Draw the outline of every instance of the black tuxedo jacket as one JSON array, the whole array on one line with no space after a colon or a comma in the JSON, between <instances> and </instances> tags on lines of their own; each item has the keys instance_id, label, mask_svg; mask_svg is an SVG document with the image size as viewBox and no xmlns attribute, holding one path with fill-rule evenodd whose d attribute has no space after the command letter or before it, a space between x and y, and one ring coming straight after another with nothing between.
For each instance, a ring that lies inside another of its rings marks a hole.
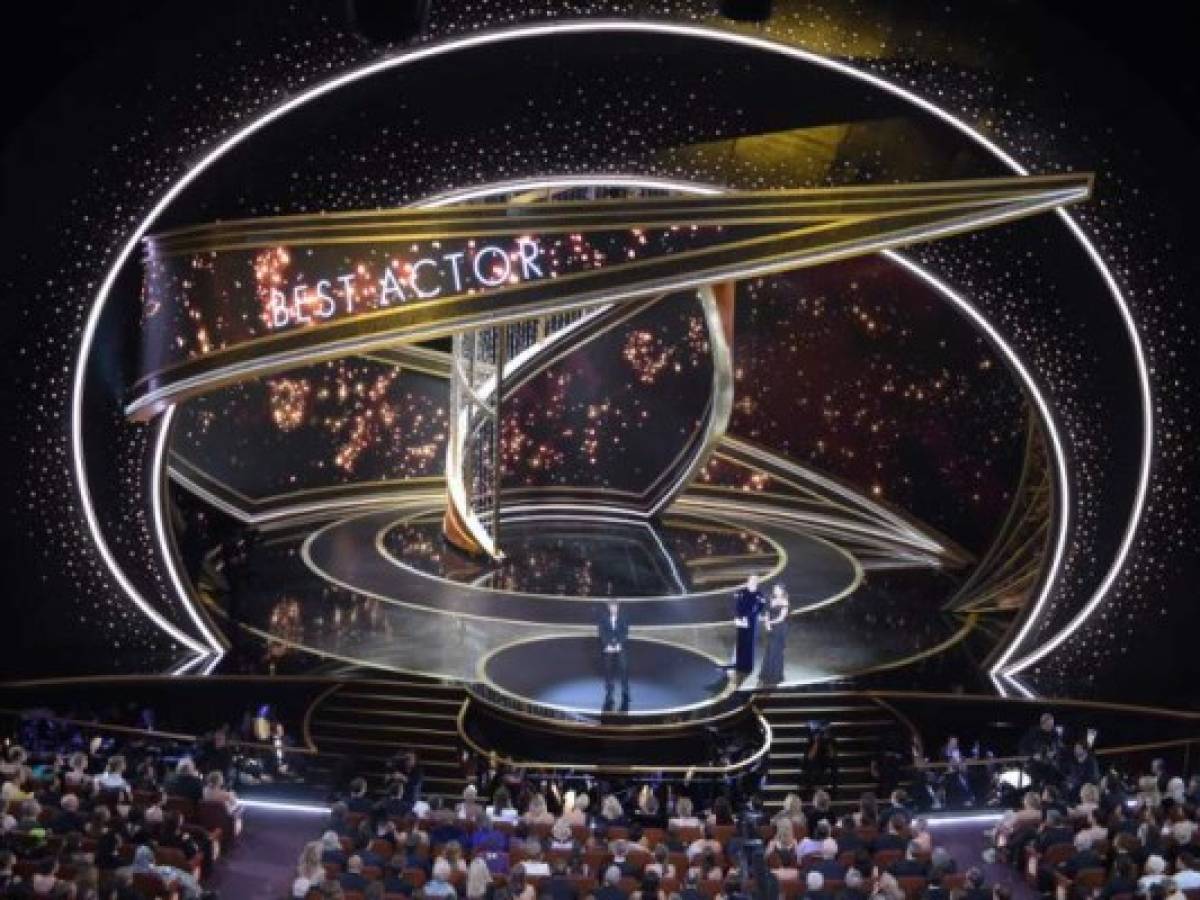
<instances>
[{"instance_id":1,"label":"black tuxedo jacket","mask_svg":"<svg viewBox=\"0 0 1200 900\"><path fill-rule=\"evenodd\" d=\"M618 613L617 619L614 625L606 608L601 619L600 618L598 635L602 651L612 643L617 643L621 651L625 651L629 635L629 624L623 614Z\"/></svg>"}]
</instances>

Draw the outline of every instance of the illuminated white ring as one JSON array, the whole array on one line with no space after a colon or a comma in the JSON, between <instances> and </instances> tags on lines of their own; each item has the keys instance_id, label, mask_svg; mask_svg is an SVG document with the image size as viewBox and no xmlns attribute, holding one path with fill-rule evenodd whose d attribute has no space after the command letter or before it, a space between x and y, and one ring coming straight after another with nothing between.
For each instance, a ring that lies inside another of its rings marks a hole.
<instances>
[{"instance_id":1,"label":"illuminated white ring","mask_svg":"<svg viewBox=\"0 0 1200 900\"><path fill-rule=\"evenodd\" d=\"M177 407L172 403L161 416L151 470L151 502L154 533L159 545L159 550L171 584L193 624L215 654L223 654L224 648L200 616L176 566L176 557L166 533L165 512L166 495L164 490L167 480L164 468L171 425Z\"/></svg>"},{"instance_id":2,"label":"illuminated white ring","mask_svg":"<svg viewBox=\"0 0 1200 900\"><path fill-rule=\"evenodd\" d=\"M111 553L103 537L91 499L83 457L82 410L84 376L100 315L119 273L157 218L199 175L238 144L300 106L351 83L395 67L473 47L543 35L606 32L625 32L671 34L726 42L787 56L858 79L915 105L982 146L1017 174L1028 175L1029 171L995 143L940 107L882 78L812 52L749 35L723 32L696 25L604 20L529 25L461 37L418 48L371 63L320 83L275 107L226 138L188 169L163 195L142 220L108 268L85 322L73 377L71 415L72 462L86 520L99 554L123 590L146 615L175 639L202 653L198 645L160 616L137 591ZM1143 513L1148 489L1154 437L1153 411L1148 370L1136 325L1116 280L1079 224L1064 210L1057 211L1096 266L1116 302L1135 354L1143 409L1143 445L1133 509L1113 562L1094 594L1065 627L1046 643L1010 665L1011 656L1024 642L1041 613L1058 574L1056 567L1048 576L1037 601L1016 636L991 667L990 674L1015 675L1056 649L1088 619L1119 575L1130 550ZM1065 508L1055 559L1060 561L1065 544Z\"/></svg>"}]
</instances>

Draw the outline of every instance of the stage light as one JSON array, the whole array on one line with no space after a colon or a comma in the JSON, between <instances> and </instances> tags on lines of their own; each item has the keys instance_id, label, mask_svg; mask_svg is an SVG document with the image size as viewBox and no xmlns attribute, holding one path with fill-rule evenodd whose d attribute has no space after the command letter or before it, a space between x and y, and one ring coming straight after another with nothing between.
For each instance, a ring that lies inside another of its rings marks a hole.
<instances>
[{"instance_id":1,"label":"stage light","mask_svg":"<svg viewBox=\"0 0 1200 900\"><path fill-rule=\"evenodd\" d=\"M720 0L718 7L720 15L735 21L746 22L765 22L771 17L772 13L773 0Z\"/></svg>"}]
</instances>

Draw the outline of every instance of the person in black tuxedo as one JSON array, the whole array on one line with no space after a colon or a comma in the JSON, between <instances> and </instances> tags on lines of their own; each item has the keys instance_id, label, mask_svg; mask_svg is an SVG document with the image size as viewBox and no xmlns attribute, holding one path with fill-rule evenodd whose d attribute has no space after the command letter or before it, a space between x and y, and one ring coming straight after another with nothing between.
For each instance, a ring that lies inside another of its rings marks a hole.
<instances>
[{"instance_id":1,"label":"person in black tuxedo","mask_svg":"<svg viewBox=\"0 0 1200 900\"><path fill-rule=\"evenodd\" d=\"M614 704L614 689L616 680L620 679L622 695L621 711L628 711L630 702L627 646L629 637L629 624L621 610L620 604L614 602L607 604L606 613L599 622L598 632L605 686L604 711L612 711Z\"/></svg>"}]
</instances>

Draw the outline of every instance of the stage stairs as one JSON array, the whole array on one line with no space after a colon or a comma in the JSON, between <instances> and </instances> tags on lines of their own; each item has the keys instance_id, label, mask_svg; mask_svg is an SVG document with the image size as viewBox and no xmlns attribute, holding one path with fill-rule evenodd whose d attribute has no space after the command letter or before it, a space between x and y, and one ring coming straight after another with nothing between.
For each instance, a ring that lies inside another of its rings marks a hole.
<instances>
[{"instance_id":1,"label":"stage stairs","mask_svg":"<svg viewBox=\"0 0 1200 900\"><path fill-rule=\"evenodd\" d=\"M825 722L834 739L838 776L833 795L834 806L840 810L854 808L863 792L880 793L880 785L872 765L887 748L906 754L912 745L914 734L910 724L884 702L862 693L817 691L785 688L756 694L755 705L770 725L773 733L766 782L761 795L768 810L778 808L788 793L799 792L806 803L811 797L811 789L802 785L801 772L810 742L810 721Z\"/></svg>"},{"instance_id":2,"label":"stage stairs","mask_svg":"<svg viewBox=\"0 0 1200 900\"><path fill-rule=\"evenodd\" d=\"M373 789L382 786L388 760L403 750L414 750L424 773L424 794L459 797L466 783L462 764L464 748L457 733L457 716L467 695L461 686L414 676L406 676L402 679L356 679L332 686L316 699L306 714L306 736L322 755L314 765L326 769L330 782L343 789L346 779L361 774Z\"/></svg>"}]
</instances>

